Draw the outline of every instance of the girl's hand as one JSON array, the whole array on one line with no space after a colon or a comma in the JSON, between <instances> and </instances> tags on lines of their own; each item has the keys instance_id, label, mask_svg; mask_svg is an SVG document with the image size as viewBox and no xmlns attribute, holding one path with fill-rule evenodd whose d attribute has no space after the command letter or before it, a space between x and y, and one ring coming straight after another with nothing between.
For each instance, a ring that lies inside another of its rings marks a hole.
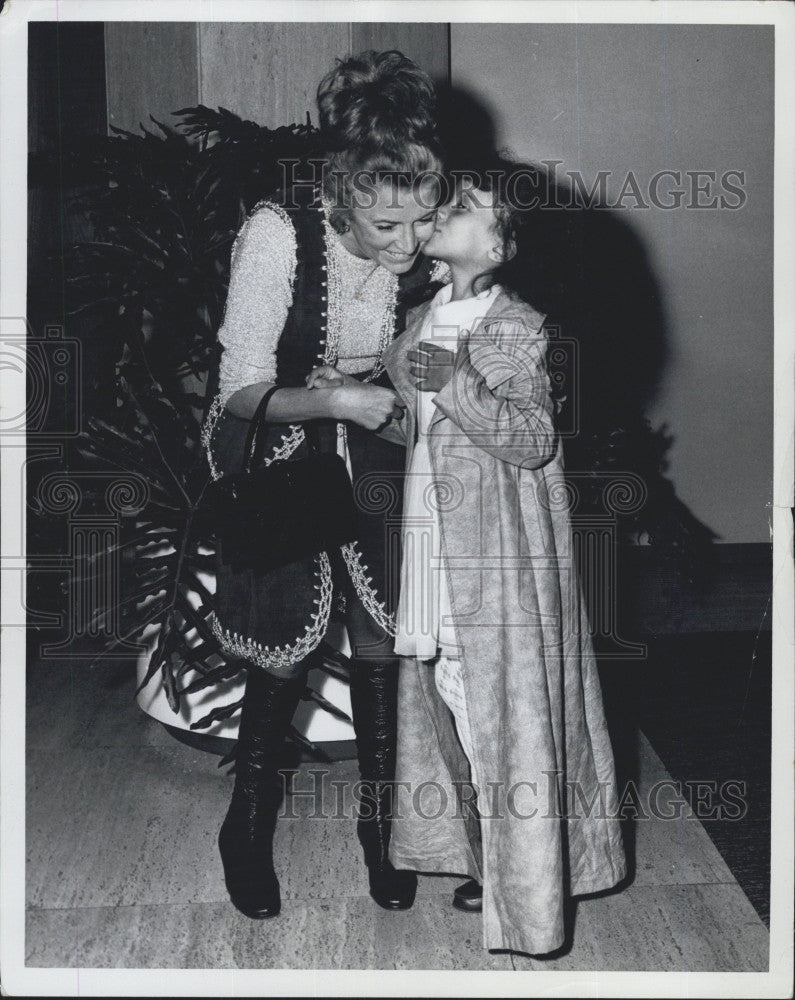
<instances>
[{"instance_id":1,"label":"girl's hand","mask_svg":"<svg viewBox=\"0 0 795 1000\"><path fill-rule=\"evenodd\" d=\"M377 430L383 427L393 419L401 419L403 412L403 406L393 389L361 383L351 377L350 383L332 386L334 395L332 407L332 417L339 420L350 420L370 430Z\"/></svg>"},{"instance_id":2,"label":"girl's hand","mask_svg":"<svg viewBox=\"0 0 795 1000\"><path fill-rule=\"evenodd\" d=\"M321 388L329 388L333 386L338 386L349 385L358 381L352 376L341 372L333 366L329 365L324 365L313 369L306 379L306 386L308 389Z\"/></svg>"},{"instance_id":3,"label":"girl's hand","mask_svg":"<svg viewBox=\"0 0 795 1000\"><path fill-rule=\"evenodd\" d=\"M456 354L431 342L420 342L417 348L407 353L408 359L411 363L409 370L410 374L415 377L415 385L421 391L439 392L447 385L452 376Z\"/></svg>"}]
</instances>

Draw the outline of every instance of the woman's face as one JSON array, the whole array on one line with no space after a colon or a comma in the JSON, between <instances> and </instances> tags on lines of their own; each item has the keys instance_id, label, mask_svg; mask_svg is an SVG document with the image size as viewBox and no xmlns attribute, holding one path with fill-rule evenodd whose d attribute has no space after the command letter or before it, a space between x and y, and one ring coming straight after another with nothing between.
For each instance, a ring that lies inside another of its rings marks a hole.
<instances>
[{"instance_id":1,"label":"woman's face","mask_svg":"<svg viewBox=\"0 0 795 1000\"><path fill-rule=\"evenodd\" d=\"M431 177L409 188L385 182L355 188L351 193L351 206L348 216L349 230L340 237L344 246L356 255L372 259L396 275L410 270L422 246L432 234L435 220L438 185Z\"/></svg>"}]
</instances>

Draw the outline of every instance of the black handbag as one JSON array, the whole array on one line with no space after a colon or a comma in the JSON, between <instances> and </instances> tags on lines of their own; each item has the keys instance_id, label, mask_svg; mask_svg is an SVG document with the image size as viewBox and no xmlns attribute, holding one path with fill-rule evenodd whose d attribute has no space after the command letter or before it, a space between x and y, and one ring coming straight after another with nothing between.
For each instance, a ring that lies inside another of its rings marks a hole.
<instances>
[{"instance_id":1,"label":"black handbag","mask_svg":"<svg viewBox=\"0 0 795 1000\"><path fill-rule=\"evenodd\" d=\"M251 422L244 449L244 467L240 472L223 476L213 483L211 501L222 562L236 571L249 569L262 573L353 541L356 537L357 514L351 482L345 462L338 454L320 452L316 423L309 421L302 426L310 453L301 458L280 460L262 467L267 427L265 413L271 397L278 387L272 387L263 397Z\"/></svg>"}]
</instances>

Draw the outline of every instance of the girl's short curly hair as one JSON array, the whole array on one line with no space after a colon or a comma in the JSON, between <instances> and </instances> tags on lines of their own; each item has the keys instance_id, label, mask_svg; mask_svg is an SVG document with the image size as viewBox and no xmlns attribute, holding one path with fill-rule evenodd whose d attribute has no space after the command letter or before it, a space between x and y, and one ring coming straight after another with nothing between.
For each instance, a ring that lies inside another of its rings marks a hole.
<instances>
[{"instance_id":1,"label":"girl's short curly hair","mask_svg":"<svg viewBox=\"0 0 795 1000\"><path fill-rule=\"evenodd\" d=\"M411 181L420 174L439 171L443 161L435 118L436 94L434 83L425 71L398 50L367 51L343 60L321 80L317 94L321 138L327 155L328 165L324 178L326 196L337 203L340 196L339 176L345 181L342 189L350 191L348 180L354 172L394 177L394 182Z\"/></svg>"}]
</instances>

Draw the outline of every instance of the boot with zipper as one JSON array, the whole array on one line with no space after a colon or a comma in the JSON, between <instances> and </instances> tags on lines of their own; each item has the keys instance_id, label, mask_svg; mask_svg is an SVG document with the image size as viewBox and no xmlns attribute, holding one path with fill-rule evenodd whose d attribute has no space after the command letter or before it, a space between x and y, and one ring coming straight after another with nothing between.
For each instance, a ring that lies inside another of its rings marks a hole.
<instances>
[{"instance_id":1,"label":"boot with zipper","mask_svg":"<svg viewBox=\"0 0 795 1000\"><path fill-rule=\"evenodd\" d=\"M395 869L388 857L395 775L397 724L397 683L398 661L394 659L368 660L353 658L351 662L350 694L361 781L361 803L357 831L368 870L370 895L382 908L394 910L409 909L413 904L417 887L417 878L414 872Z\"/></svg>"},{"instance_id":2,"label":"boot with zipper","mask_svg":"<svg viewBox=\"0 0 795 1000\"><path fill-rule=\"evenodd\" d=\"M305 676L285 681L253 666L249 671L242 705L235 770L235 781L231 803L219 834L218 842L228 891L233 905L243 914L253 919L262 919L279 915L281 904L279 884L273 865L272 849L277 816L283 793L283 784L279 771L285 738L305 683Z\"/></svg>"}]
</instances>

